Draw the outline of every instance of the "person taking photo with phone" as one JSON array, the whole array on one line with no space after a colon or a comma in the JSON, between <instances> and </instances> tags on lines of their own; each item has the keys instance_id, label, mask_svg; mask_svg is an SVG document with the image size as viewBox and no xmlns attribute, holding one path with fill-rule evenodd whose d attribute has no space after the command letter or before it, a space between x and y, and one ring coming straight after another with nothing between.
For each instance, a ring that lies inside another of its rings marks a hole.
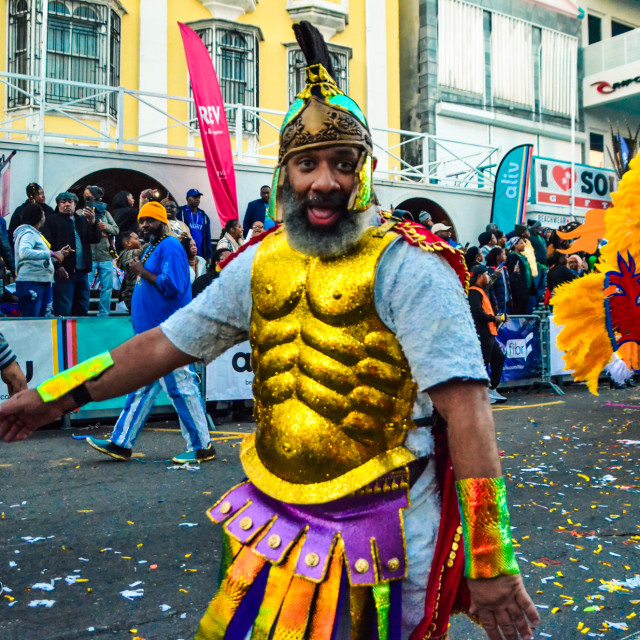
<instances>
[{"instance_id":1,"label":"person taking photo with phone","mask_svg":"<svg viewBox=\"0 0 640 640\"><path fill-rule=\"evenodd\" d=\"M56 197L57 207L53 215L48 216L42 229L42 233L51 246L51 250L55 252L68 245L71 250L61 264L57 265L54 273L53 294L53 308L55 316L84 316L88 315L90 290L89 285L89 277L92 267L91 244L97 244L101 239L101 230L97 222L93 208L86 208L80 212L76 212L78 198L73 192L63 192Z\"/></svg>"},{"instance_id":2,"label":"person taking photo with phone","mask_svg":"<svg viewBox=\"0 0 640 640\"><path fill-rule=\"evenodd\" d=\"M107 205L103 202L104 190L97 186L86 186L84 193L85 210L92 209L95 213L97 224L100 230L101 238L99 242L91 246L92 260L93 280L99 280L100 294L98 317L106 317L110 314L111 296L113 288L114 262L116 255L114 238L119 232L119 228L111 215L107 210Z\"/></svg>"}]
</instances>

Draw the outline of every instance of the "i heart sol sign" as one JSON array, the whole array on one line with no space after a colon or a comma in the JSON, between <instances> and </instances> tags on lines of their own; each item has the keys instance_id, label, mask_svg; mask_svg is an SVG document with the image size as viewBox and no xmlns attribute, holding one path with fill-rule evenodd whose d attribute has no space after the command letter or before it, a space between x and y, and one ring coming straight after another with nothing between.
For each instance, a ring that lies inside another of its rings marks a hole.
<instances>
[{"instance_id":1,"label":"i heart sol sign","mask_svg":"<svg viewBox=\"0 0 640 640\"><path fill-rule=\"evenodd\" d=\"M537 204L554 205L567 208L571 206L572 188L575 199L575 207L579 209L605 209L612 206L611 192L617 190L617 174L612 170L579 164L575 164L573 170L570 163L534 156L533 163L534 182L532 192L532 202Z\"/></svg>"}]
</instances>

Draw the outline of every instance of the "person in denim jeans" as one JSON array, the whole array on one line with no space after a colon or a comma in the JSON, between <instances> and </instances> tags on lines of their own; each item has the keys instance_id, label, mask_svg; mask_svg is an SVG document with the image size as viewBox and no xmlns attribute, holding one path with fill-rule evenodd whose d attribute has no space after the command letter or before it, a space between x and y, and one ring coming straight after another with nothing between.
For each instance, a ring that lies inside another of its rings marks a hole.
<instances>
[{"instance_id":1,"label":"person in denim jeans","mask_svg":"<svg viewBox=\"0 0 640 640\"><path fill-rule=\"evenodd\" d=\"M57 195L56 201L58 206L55 213L47 217L42 232L55 252L68 244L72 250L60 266L55 267L53 290L54 315L59 316L86 316L89 308L89 275L92 265L90 245L98 243L102 237L93 209L85 209L79 213L75 212L78 197L69 191Z\"/></svg>"},{"instance_id":2,"label":"person in denim jeans","mask_svg":"<svg viewBox=\"0 0 640 640\"><path fill-rule=\"evenodd\" d=\"M106 317L110 314L113 283L115 251L114 238L119 232L119 228L106 208L106 204L102 200L104 193L102 188L95 186L87 186L84 191L85 205L87 207L87 198L92 198L93 202L89 201L95 212L98 226L101 232L101 238L99 243L92 245L92 268L97 277L100 284L100 295L98 317Z\"/></svg>"},{"instance_id":3,"label":"person in denim jeans","mask_svg":"<svg viewBox=\"0 0 640 640\"><path fill-rule=\"evenodd\" d=\"M59 251L53 252L48 242L41 234L39 230L45 223L45 214L40 205L34 203L26 206L22 212L22 224L15 229L15 253L17 260L17 269L16 290L19 306L23 317L50 317L52 313L52 284L54 272L54 261L60 264L70 252L70 246L65 246Z\"/></svg>"}]
</instances>

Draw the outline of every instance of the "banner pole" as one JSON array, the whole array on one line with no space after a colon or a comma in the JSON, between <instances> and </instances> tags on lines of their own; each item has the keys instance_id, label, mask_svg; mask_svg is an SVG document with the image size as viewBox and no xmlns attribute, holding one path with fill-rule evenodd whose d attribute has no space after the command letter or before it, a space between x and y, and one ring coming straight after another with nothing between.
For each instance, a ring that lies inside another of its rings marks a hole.
<instances>
[{"instance_id":1,"label":"banner pole","mask_svg":"<svg viewBox=\"0 0 640 640\"><path fill-rule=\"evenodd\" d=\"M38 183L44 186L44 145L45 123L45 105L46 87L47 65L48 18L48 0L43 0L42 9L42 22L41 45L40 68L40 101L39 120L38 163Z\"/></svg>"}]
</instances>

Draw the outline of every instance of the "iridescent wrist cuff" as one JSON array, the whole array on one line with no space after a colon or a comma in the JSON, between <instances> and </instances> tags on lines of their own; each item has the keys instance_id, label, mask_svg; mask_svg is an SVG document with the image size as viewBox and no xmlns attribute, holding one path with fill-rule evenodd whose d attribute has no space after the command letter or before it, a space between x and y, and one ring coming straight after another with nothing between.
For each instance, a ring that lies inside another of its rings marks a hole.
<instances>
[{"instance_id":1,"label":"iridescent wrist cuff","mask_svg":"<svg viewBox=\"0 0 640 640\"><path fill-rule=\"evenodd\" d=\"M50 378L38 386L37 390L41 398L45 402L54 402L86 382L97 377L114 364L110 352L105 352L87 360Z\"/></svg>"},{"instance_id":2,"label":"iridescent wrist cuff","mask_svg":"<svg viewBox=\"0 0 640 640\"><path fill-rule=\"evenodd\" d=\"M463 530L463 537L465 553L465 576L472 579L497 577L503 575L513 575L519 573L511 539L509 515L507 505L504 478L474 478L457 481L456 486Z\"/></svg>"}]
</instances>

